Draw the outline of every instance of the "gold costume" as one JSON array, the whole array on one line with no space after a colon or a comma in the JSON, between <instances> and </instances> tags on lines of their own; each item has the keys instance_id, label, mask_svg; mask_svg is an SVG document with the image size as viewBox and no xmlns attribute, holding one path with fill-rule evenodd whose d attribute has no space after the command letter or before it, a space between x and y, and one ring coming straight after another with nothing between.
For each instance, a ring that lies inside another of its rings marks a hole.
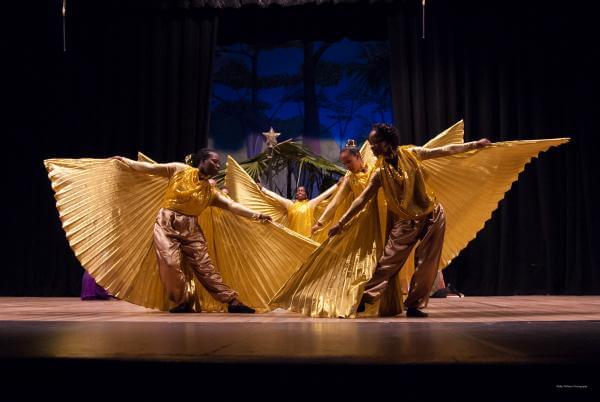
<instances>
[{"instance_id":1,"label":"gold costume","mask_svg":"<svg viewBox=\"0 0 600 402\"><path fill-rule=\"evenodd\" d=\"M382 223L378 218L378 200L371 200L342 236L327 238L321 245L292 276L269 303L271 307L287 309L314 317L353 317L365 283L370 279L382 251ZM365 171L356 173L348 172L340 189L319 220L325 224L334 222L346 211L353 199L362 193L373 171L373 165L366 164ZM320 229L326 235L328 231Z\"/></svg>"},{"instance_id":2,"label":"gold costume","mask_svg":"<svg viewBox=\"0 0 600 402\"><path fill-rule=\"evenodd\" d=\"M304 200L300 201L296 200L287 210L288 220L288 228L305 236L310 237L312 225L314 221L313 210L308 200Z\"/></svg>"},{"instance_id":3,"label":"gold costume","mask_svg":"<svg viewBox=\"0 0 600 402\"><path fill-rule=\"evenodd\" d=\"M69 243L80 263L101 286L120 299L149 308L167 310L172 307L165 286L160 278L153 238L153 227L161 217L157 215L163 206L194 214L201 212L199 220L210 258L225 282L238 292L241 300L260 311L267 311L267 302L296 269L318 245L291 231L271 223L262 223L240 216L235 216L231 211L209 206L210 200L218 190L209 188L206 180L199 182L201 190L188 193L165 175L150 174L136 169L116 159L50 159L44 161L55 195L58 212ZM226 311L226 306L213 299L184 264L182 270L186 283L187 300L198 301L205 311ZM181 173L181 180L195 180L192 168ZM189 203L178 205L176 201L188 198ZM179 191L178 196L169 197Z\"/></svg>"},{"instance_id":4,"label":"gold costume","mask_svg":"<svg viewBox=\"0 0 600 402\"><path fill-rule=\"evenodd\" d=\"M371 278L364 286L362 301L373 304L378 301L385 292L392 298L401 300L401 294L397 292L397 286L388 286L398 279L400 272L414 249L414 273L411 278L408 296L404 304L409 308L418 308L426 303L437 272L445 233L445 216L443 207L435 202L424 181L418 160L402 154L402 148L397 149L396 167L381 157L378 162L379 169L374 174L364 194L359 197L366 197L371 189L383 188L390 213L393 218L393 224L386 243L383 254L379 260ZM355 206L351 206L350 210L341 218L340 222L347 220ZM384 314L397 315L402 310L388 311ZM402 198L409 196L413 199L407 201Z\"/></svg>"},{"instance_id":5,"label":"gold costume","mask_svg":"<svg viewBox=\"0 0 600 402\"><path fill-rule=\"evenodd\" d=\"M408 231L402 224L412 221L418 227L432 227L433 242L440 242L439 233L445 233L440 253L431 254L431 260L439 260L438 269L444 269L482 228L519 174L530 160L551 147L566 143L569 138L499 142L487 147L448 156L439 157L437 148L463 143L464 128L462 120L421 147L399 147L398 158L401 175L398 170L380 162L377 168L389 171L379 174L389 211L401 219L396 219L390 233L390 237L399 238ZM376 240L379 220L373 209L374 204L372 200L345 225L343 232L325 241L289 280L269 304L273 307L282 307L315 317L353 317L366 283L370 280L380 255ZM380 300L379 312L383 315L394 315L401 311L401 296L400 275L410 278L412 274L413 258L394 250L395 257L389 256L386 261L392 266L402 260L407 261L400 274L386 279L386 289ZM418 247L412 247L427 234L414 232L414 237L405 239L414 251ZM426 282L433 281L436 275L427 275ZM423 285L429 291L431 283ZM392 185L393 180L402 185ZM399 248L390 243L390 248Z\"/></svg>"},{"instance_id":6,"label":"gold costume","mask_svg":"<svg viewBox=\"0 0 600 402\"><path fill-rule=\"evenodd\" d=\"M269 190L262 191L250 176L232 157L228 155L226 178L226 184L232 199L249 208L272 217L274 222L279 223L306 237L311 237L311 229L315 222L315 216L319 216L329 200L336 192L337 183L314 199L298 201L291 201ZM312 240L319 241L318 237Z\"/></svg>"},{"instance_id":7,"label":"gold costume","mask_svg":"<svg viewBox=\"0 0 600 402\"><path fill-rule=\"evenodd\" d=\"M206 178L200 180L198 176L198 169L189 167L174 174L169 181L161 207L183 214L191 216L199 216L209 206L214 197L216 191Z\"/></svg>"},{"instance_id":8,"label":"gold costume","mask_svg":"<svg viewBox=\"0 0 600 402\"><path fill-rule=\"evenodd\" d=\"M552 147L567 143L569 138L548 139L496 142L484 148L444 157L424 159L421 163L429 191L435 195L436 202L443 205L446 217L446 233L439 268L444 269L459 254L484 226L500 202L529 162ZM462 120L443 132L423 146L425 152L430 148L464 143L464 124Z\"/></svg>"}]
</instances>

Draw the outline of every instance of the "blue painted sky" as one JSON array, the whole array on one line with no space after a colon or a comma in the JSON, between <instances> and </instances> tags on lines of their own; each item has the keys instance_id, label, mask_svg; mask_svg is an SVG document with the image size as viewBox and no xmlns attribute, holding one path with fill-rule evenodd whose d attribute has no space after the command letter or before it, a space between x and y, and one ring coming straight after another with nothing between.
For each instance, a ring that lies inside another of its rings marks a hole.
<instances>
[{"instance_id":1,"label":"blue painted sky","mask_svg":"<svg viewBox=\"0 0 600 402\"><path fill-rule=\"evenodd\" d=\"M319 110L320 123L323 131L322 138L331 138L341 145L349 138L360 140L365 139L371 123L383 121L391 122L391 108L383 102L366 97L353 96L361 84L355 77L346 72L335 86L316 86L321 102ZM290 131L301 131L301 122L303 111L303 103L300 99L294 100L284 100L294 90L302 92L302 85L300 81L296 86L261 89L258 93L258 99L265 104L266 123L262 130L267 130L270 122L276 130L284 130L275 123L286 120ZM302 47L283 47L260 51L258 61L258 76L267 77L277 74L297 75L302 71L303 51ZM343 69L353 63L366 63L363 57L365 46L374 45L387 49L384 43L362 43L343 40L333 44L326 50L321 59L326 62L338 64ZM245 134L232 132L242 129L231 126L233 120L238 119L240 114L237 110L229 110L221 105L221 119L214 118L211 126L214 131L225 133L235 142L242 142ZM233 89L229 86L215 83L213 90L213 114L216 107L224 100L230 102L236 100L250 102L250 89ZM250 58L233 54L229 52L218 57L215 64L216 73L225 64L234 59L250 68ZM301 134L301 132L284 133L285 137ZM315 50L322 44L316 42ZM236 49L235 45L227 49Z\"/></svg>"}]
</instances>

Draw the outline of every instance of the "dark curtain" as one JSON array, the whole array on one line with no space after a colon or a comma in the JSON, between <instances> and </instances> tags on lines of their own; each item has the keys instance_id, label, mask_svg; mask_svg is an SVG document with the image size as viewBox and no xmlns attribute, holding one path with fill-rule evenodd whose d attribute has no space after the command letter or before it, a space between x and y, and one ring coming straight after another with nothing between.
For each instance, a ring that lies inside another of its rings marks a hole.
<instances>
[{"instance_id":1,"label":"dark curtain","mask_svg":"<svg viewBox=\"0 0 600 402\"><path fill-rule=\"evenodd\" d=\"M10 113L3 125L8 128L7 171L9 239L5 246L8 259L3 265L0 283L0 295L78 295L82 270L70 249L61 228L50 187L42 161L47 158L107 157L117 154L135 158L138 150L159 161L183 160L184 156L207 144L212 64L217 28L213 11L134 5L117 1L89 2L67 2L67 52L62 52L60 0L23 7L9 14L15 20L9 45L3 52L10 65L7 83Z\"/></svg>"},{"instance_id":2,"label":"dark curtain","mask_svg":"<svg viewBox=\"0 0 600 402\"><path fill-rule=\"evenodd\" d=\"M466 141L486 137L494 141L572 136L572 143L549 151L529 165L479 235L445 272L446 280L466 294L475 295L548 294L596 294L600 293L598 212L595 207L600 199L595 191L599 170L597 166L598 90L597 35L597 24L585 9L569 6L565 3L500 1L494 2L437 0L427 4L425 39L422 39L421 6L416 1L398 9L389 19L394 124L400 129L403 143L421 144L460 119L464 119Z\"/></svg>"},{"instance_id":3,"label":"dark curtain","mask_svg":"<svg viewBox=\"0 0 600 402\"><path fill-rule=\"evenodd\" d=\"M358 1L357 6L326 4L293 7L236 9L195 8L198 2L174 1L90 1L68 2L67 53L62 52L60 0L42 3L9 2L2 48L2 92L5 117L0 121L5 149L5 256L0 281L0 295L78 295L82 270L69 248L60 225L42 159L53 157L105 157L117 154L133 157L139 149L159 161L178 160L206 143L212 55L218 15L223 44L246 39L267 43L291 39L316 39L323 30L325 39L337 39L345 35L360 39L382 39L380 30L388 27L392 52L392 80L395 122L401 130L404 142L420 144L463 117L466 121L466 140L487 136L492 141L567 136L574 138L570 144L551 150L529 165L481 233L446 271L446 279L468 295L519 294L599 294L600 288L598 269L598 196L593 187L599 170L594 162L598 121L598 65L595 60L597 24L585 7L553 6L548 2L428 1L426 40L421 39L420 1L402 1L395 13L386 6ZM262 9L269 18L257 19Z\"/></svg>"}]
</instances>

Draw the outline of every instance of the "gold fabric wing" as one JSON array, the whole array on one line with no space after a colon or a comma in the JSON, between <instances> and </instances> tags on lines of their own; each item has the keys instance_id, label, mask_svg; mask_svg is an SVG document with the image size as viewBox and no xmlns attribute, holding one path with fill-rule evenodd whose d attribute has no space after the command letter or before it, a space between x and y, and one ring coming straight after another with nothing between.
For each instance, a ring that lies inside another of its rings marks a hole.
<instances>
[{"instance_id":1,"label":"gold fabric wing","mask_svg":"<svg viewBox=\"0 0 600 402\"><path fill-rule=\"evenodd\" d=\"M348 223L343 233L325 240L320 246L291 277L270 302L270 307L287 309L313 317L354 317L355 311L363 291L364 285L371 277L381 252L381 242L376 200L372 200L359 214Z\"/></svg>"},{"instance_id":2,"label":"gold fabric wing","mask_svg":"<svg viewBox=\"0 0 600 402\"><path fill-rule=\"evenodd\" d=\"M279 223L283 225L287 225L287 210L279 201L268 194L263 193L250 175L228 154L227 161L227 166L225 180L225 184L232 199L253 210L271 216L274 222Z\"/></svg>"},{"instance_id":3,"label":"gold fabric wing","mask_svg":"<svg viewBox=\"0 0 600 402\"><path fill-rule=\"evenodd\" d=\"M55 193L59 215L70 245L81 264L96 280L100 285L119 298L148 308L168 310L170 303L159 276L153 242L153 227L169 179L133 171L117 160L101 159L51 159L44 161ZM318 244L270 223L264 224L234 215L230 212L211 207L204 212L200 222L208 242L210 255L227 283L238 291L242 300L260 311L267 310L267 302L301 262L316 248ZM185 266L188 282L187 289L192 300L200 302L204 311L223 311L225 307L212 299ZM141 153L138 159L153 162Z\"/></svg>"},{"instance_id":4,"label":"gold fabric wing","mask_svg":"<svg viewBox=\"0 0 600 402\"><path fill-rule=\"evenodd\" d=\"M81 264L98 283L116 297L149 308L164 310L169 309L169 301L164 286L160 280L153 243L153 227L168 182L166 178L133 171L118 160L98 159L49 159L44 161L55 196L57 209L70 246Z\"/></svg>"},{"instance_id":5,"label":"gold fabric wing","mask_svg":"<svg viewBox=\"0 0 600 402\"><path fill-rule=\"evenodd\" d=\"M316 233L324 237L322 244L293 275L270 302L272 308L283 308L313 317L328 317L351 318L355 317L355 311L363 292L364 286L371 277L381 254L385 229L386 215L384 198L380 196L369 202L365 208L347 224L343 232L331 238L326 237L328 226ZM353 197L349 197L336 206L336 211L329 224L338 222L340 217L344 214L353 201ZM360 148L363 161L373 166L376 160L367 142ZM392 302L383 303L392 316L401 312L401 294ZM374 310L375 314L379 305Z\"/></svg>"},{"instance_id":6,"label":"gold fabric wing","mask_svg":"<svg viewBox=\"0 0 600 402\"><path fill-rule=\"evenodd\" d=\"M446 232L439 269L444 269L459 254L484 226L487 221L513 183L531 160L550 148L568 142L569 138L549 139L498 142L486 148L446 157L424 160L422 164L426 175L427 185L444 208L446 217ZM462 120L427 143L425 147L431 148L463 142L464 124Z\"/></svg>"},{"instance_id":7,"label":"gold fabric wing","mask_svg":"<svg viewBox=\"0 0 600 402\"><path fill-rule=\"evenodd\" d=\"M377 162L377 157L373 154L372 150L368 141L365 141L361 147L360 150L361 157L364 163L374 167Z\"/></svg>"},{"instance_id":8,"label":"gold fabric wing","mask_svg":"<svg viewBox=\"0 0 600 402\"><path fill-rule=\"evenodd\" d=\"M269 311L268 302L282 285L289 279L292 274L307 258L317 248L318 244L286 228L269 222L265 223L254 222L246 218L236 216L229 211L209 206L198 219L208 243L209 253L225 282L239 292L241 300L257 309L258 312ZM204 310L211 311L226 311L226 306L218 302L197 282L195 286L199 291L199 300Z\"/></svg>"}]
</instances>

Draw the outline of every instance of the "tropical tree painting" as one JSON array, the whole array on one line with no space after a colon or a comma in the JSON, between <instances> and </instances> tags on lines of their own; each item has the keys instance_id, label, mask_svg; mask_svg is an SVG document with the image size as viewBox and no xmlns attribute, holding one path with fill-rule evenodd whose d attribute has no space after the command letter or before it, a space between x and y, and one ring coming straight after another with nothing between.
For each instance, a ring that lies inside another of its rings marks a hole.
<instances>
[{"instance_id":1,"label":"tropical tree painting","mask_svg":"<svg viewBox=\"0 0 600 402\"><path fill-rule=\"evenodd\" d=\"M391 122L391 101L389 75L389 51L387 42L355 42L343 40L338 42L290 42L277 47L242 44L220 46L217 51L214 72L209 145L225 154L230 154L244 166L255 179L265 181L273 190L290 197L296 186L303 185L316 193L335 180L343 171L338 164L339 151L350 137L360 143L366 139L371 125L376 122ZM265 146L263 133L271 127L282 134L277 138L281 144L271 151Z\"/></svg>"}]
</instances>

